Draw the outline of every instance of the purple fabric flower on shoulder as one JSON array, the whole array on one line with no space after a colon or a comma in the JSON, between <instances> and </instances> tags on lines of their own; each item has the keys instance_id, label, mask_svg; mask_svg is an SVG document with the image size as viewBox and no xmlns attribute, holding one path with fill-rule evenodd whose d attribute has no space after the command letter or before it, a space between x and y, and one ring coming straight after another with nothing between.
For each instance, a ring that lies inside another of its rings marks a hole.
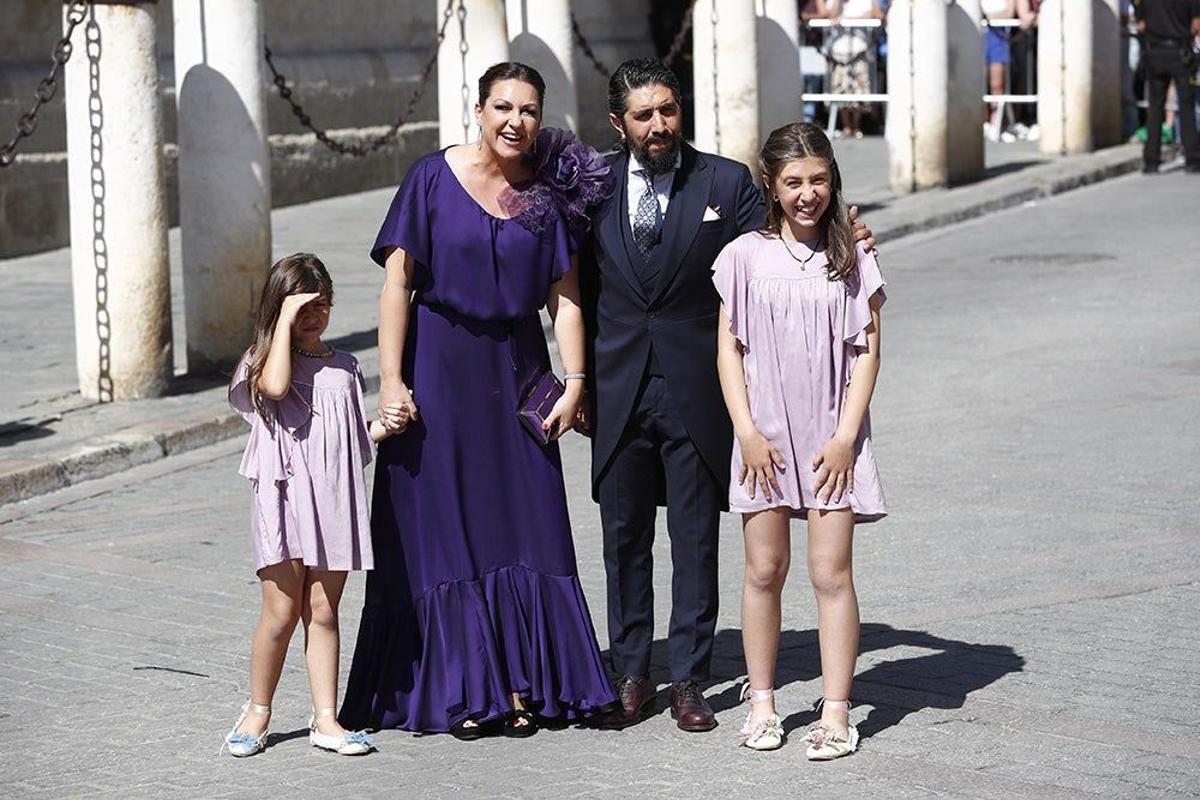
<instances>
[{"instance_id":1,"label":"purple fabric flower on shoulder","mask_svg":"<svg viewBox=\"0 0 1200 800\"><path fill-rule=\"evenodd\" d=\"M566 222L573 236L579 237L587 233L590 225L589 210L607 197L611 187L611 169L602 154L577 139L569 131L551 127L543 127L527 155L533 169L534 181L529 187L520 191L510 188L501 193L500 204L506 213L535 234L540 234L545 228L550 214L556 211Z\"/></svg>"}]
</instances>

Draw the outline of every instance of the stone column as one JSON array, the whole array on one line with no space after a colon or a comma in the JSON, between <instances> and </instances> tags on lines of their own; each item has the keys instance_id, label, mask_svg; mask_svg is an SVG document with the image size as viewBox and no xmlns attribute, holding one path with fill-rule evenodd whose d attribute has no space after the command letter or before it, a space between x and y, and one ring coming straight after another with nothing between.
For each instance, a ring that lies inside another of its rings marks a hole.
<instances>
[{"instance_id":1,"label":"stone column","mask_svg":"<svg viewBox=\"0 0 1200 800\"><path fill-rule=\"evenodd\" d=\"M947 84L947 182L952 185L981 178L985 169L985 149L983 126L987 113L982 98L986 91L986 69L982 10L980 0L956 0L946 5L948 49Z\"/></svg>"},{"instance_id":2,"label":"stone column","mask_svg":"<svg viewBox=\"0 0 1200 800\"><path fill-rule=\"evenodd\" d=\"M262 47L262 12L259 0L224 0L218 4L201 0L174 0L175 84L177 88L180 216L189 373L208 373L230 369L251 341L258 298L271 263L270 196L270 159L267 136Z\"/></svg>"},{"instance_id":3,"label":"stone column","mask_svg":"<svg viewBox=\"0 0 1200 800\"><path fill-rule=\"evenodd\" d=\"M103 402L163 395L173 371L163 128L158 87L155 4L147 1L90 5L85 23L75 30L74 53L66 68L65 98L76 355L81 394Z\"/></svg>"},{"instance_id":4,"label":"stone column","mask_svg":"<svg viewBox=\"0 0 1200 800\"><path fill-rule=\"evenodd\" d=\"M758 178L759 124L759 107L756 0L697 0L693 10L693 55L696 146L703 151L720 154L745 163Z\"/></svg>"},{"instance_id":5,"label":"stone column","mask_svg":"<svg viewBox=\"0 0 1200 800\"><path fill-rule=\"evenodd\" d=\"M474 115L474 107L478 99L478 81L483 72L493 64L509 60L509 43L504 0L462 0L455 3L455 15L447 26L445 39L439 51L437 64L439 129L441 147L474 140L478 133ZM439 23L445 7L445 0L436 0Z\"/></svg>"},{"instance_id":6,"label":"stone column","mask_svg":"<svg viewBox=\"0 0 1200 800\"><path fill-rule=\"evenodd\" d=\"M1038 118L1041 152L1051 154L1068 154L1085 152L1120 142L1120 63L1117 0L1045 0L1039 10L1038 63Z\"/></svg>"},{"instance_id":7,"label":"stone column","mask_svg":"<svg viewBox=\"0 0 1200 800\"><path fill-rule=\"evenodd\" d=\"M527 64L540 72L546 83L543 124L578 132L577 98L573 55L574 45L571 30L569 3L565 0L509 0L506 4L510 53L513 60Z\"/></svg>"},{"instance_id":8,"label":"stone column","mask_svg":"<svg viewBox=\"0 0 1200 800\"><path fill-rule=\"evenodd\" d=\"M889 99L886 124L891 185L894 191L903 193L965 181L980 175L983 169L983 129L984 57L978 0L960 0L947 4L946 0L893 0L887 19Z\"/></svg>"},{"instance_id":9,"label":"stone column","mask_svg":"<svg viewBox=\"0 0 1200 800\"><path fill-rule=\"evenodd\" d=\"M801 97L803 82L800 67L800 37L799 20L796 0L755 0L757 19L757 45L760 137L765 140L771 131L786 124L804 119Z\"/></svg>"}]
</instances>

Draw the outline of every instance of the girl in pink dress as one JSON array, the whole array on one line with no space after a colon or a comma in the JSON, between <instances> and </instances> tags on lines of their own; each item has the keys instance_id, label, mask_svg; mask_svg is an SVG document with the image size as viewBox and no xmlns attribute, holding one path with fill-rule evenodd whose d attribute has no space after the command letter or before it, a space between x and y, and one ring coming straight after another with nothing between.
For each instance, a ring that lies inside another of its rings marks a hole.
<instances>
[{"instance_id":1,"label":"girl in pink dress","mask_svg":"<svg viewBox=\"0 0 1200 800\"><path fill-rule=\"evenodd\" d=\"M251 645L251 697L225 743L233 756L249 756L264 750L273 697L296 622L304 620L306 660L314 710L309 736L311 745L349 755L365 754L375 747L366 733L342 729L335 717L339 652L338 606L349 570L373 569L363 470L373 456L375 443L389 434L379 420L368 426L363 397L363 378L354 356L328 348L320 339L328 324L333 295L332 281L321 261L311 254L297 254L280 260L270 270L258 309L255 342L240 361L229 390L230 403L252 426L239 471L253 485L252 542L262 594L261 616ZM402 429L416 410L405 406L390 406L384 411Z\"/></svg>"},{"instance_id":2,"label":"girl in pink dress","mask_svg":"<svg viewBox=\"0 0 1200 800\"><path fill-rule=\"evenodd\" d=\"M828 139L816 124L794 123L773 131L760 153L768 221L766 229L742 235L723 250L714 265L714 282L722 300L719 328L718 365L723 393L738 438L733 452L730 509L743 513L746 567L742 606L743 640L749 679L742 696L752 705L738 743L760 751L780 747L784 733L774 705L773 688L781 625L781 594L790 561L790 520L795 517L808 520L808 571L816 594L824 697L821 719L806 735L808 759L825 760L849 754L857 748L858 732L849 722L849 696L858 646L859 612L850 569L854 523L875 521L887 513L872 448L868 409L879 369L880 321L884 282L873 254L854 243L838 167Z\"/></svg>"}]
</instances>

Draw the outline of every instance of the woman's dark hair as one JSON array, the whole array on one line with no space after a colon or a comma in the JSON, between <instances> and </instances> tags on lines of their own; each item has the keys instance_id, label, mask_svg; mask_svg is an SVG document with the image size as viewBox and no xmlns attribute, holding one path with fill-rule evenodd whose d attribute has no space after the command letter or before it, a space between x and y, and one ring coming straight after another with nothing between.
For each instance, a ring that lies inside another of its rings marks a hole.
<instances>
[{"instance_id":1,"label":"woman's dark hair","mask_svg":"<svg viewBox=\"0 0 1200 800\"><path fill-rule=\"evenodd\" d=\"M506 80L517 80L533 86L537 92L539 108L543 107L546 84L543 78L537 70L525 64L518 62L500 62L489 67L478 80L478 103L482 106L488 98L495 83Z\"/></svg>"},{"instance_id":2,"label":"woman's dark hair","mask_svg":"<svg viewBox=\"0 0 1200 800\"><path fill-rule=\"evenodd\" d=\"M766 233L780 237L785 216L782 206L775 196L773 186L781 171L791 162L805 158L814 158L824 161L830 169L831 197L828 207L818 222L819 235L824 245L828 263L827 270L830 279L846 281L858 265L848 208L842 196L842 179L831 143L820 126L807 122L799 122L786 125L771 132L760 151L760 168L764 177L763 190L767 214Z\"/></svg>"},{"instance_id":3,"label":"woman's dark hair","mask_svg":"<svg viewBox=\"0 0 1200 800\"><path fill-rule=\"evenodd\" d=\"M619 119L623 119L626 108L626 101L631 91L650 85L661 85L670 89L677 104L682 105L680 83L674 72L657 58L634 58L621 63L609 78L608 103L609 111Z\"/></svg>"},{"instance_id":4,"label":"woman's dark hair","mask_svg":"<svg viewBox=\"0 0 1200 800\"><path fill-rule=\"evenodd\" d=\"M250 364L247 378L250 397L254 408L264 420L270 423L271 419L258 389L258 383L270 351L273 336L284 298L292 294L316 292L324 293L331 304L333 299L333 283L324 265L315 255L308 253L297 253L278 260L270 269L259 303L255 325L255 340L250 350Z\"/></svg>"}]
</instances>

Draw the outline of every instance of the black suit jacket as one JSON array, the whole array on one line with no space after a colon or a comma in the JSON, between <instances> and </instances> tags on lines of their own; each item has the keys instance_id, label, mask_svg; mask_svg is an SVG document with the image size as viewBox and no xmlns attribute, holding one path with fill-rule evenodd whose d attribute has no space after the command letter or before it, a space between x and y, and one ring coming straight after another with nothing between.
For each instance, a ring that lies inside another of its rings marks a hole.
<instances>
[{"instance_id":1,"label":"black suit jacket","mask_svg":"<svg viewBox=\"0 0 1200 800\"><path fill-rule=\"evenodd\" d=\"M712 264L723 247L742 233L762 228L765 223L763 200L746 166L733 160L700 152L684 143L680 167L676 172L660 240L652 255L660 270L655 288L644 292L631 259L640 256L632 245L627 203L628 152L609 155L615 180L612 195L595 211L591 238L580 254L580 278L588 336L588 374L595 407L593 446L593 490L612 459L629 418L646 369L652 346L687 430L705 462L723 484L728 478L733 434L719 384L716 365L717 324L720 301L712 282ZM720 219L703 221L707 207L715 210Z\"/></svg>"}]
</instances>

